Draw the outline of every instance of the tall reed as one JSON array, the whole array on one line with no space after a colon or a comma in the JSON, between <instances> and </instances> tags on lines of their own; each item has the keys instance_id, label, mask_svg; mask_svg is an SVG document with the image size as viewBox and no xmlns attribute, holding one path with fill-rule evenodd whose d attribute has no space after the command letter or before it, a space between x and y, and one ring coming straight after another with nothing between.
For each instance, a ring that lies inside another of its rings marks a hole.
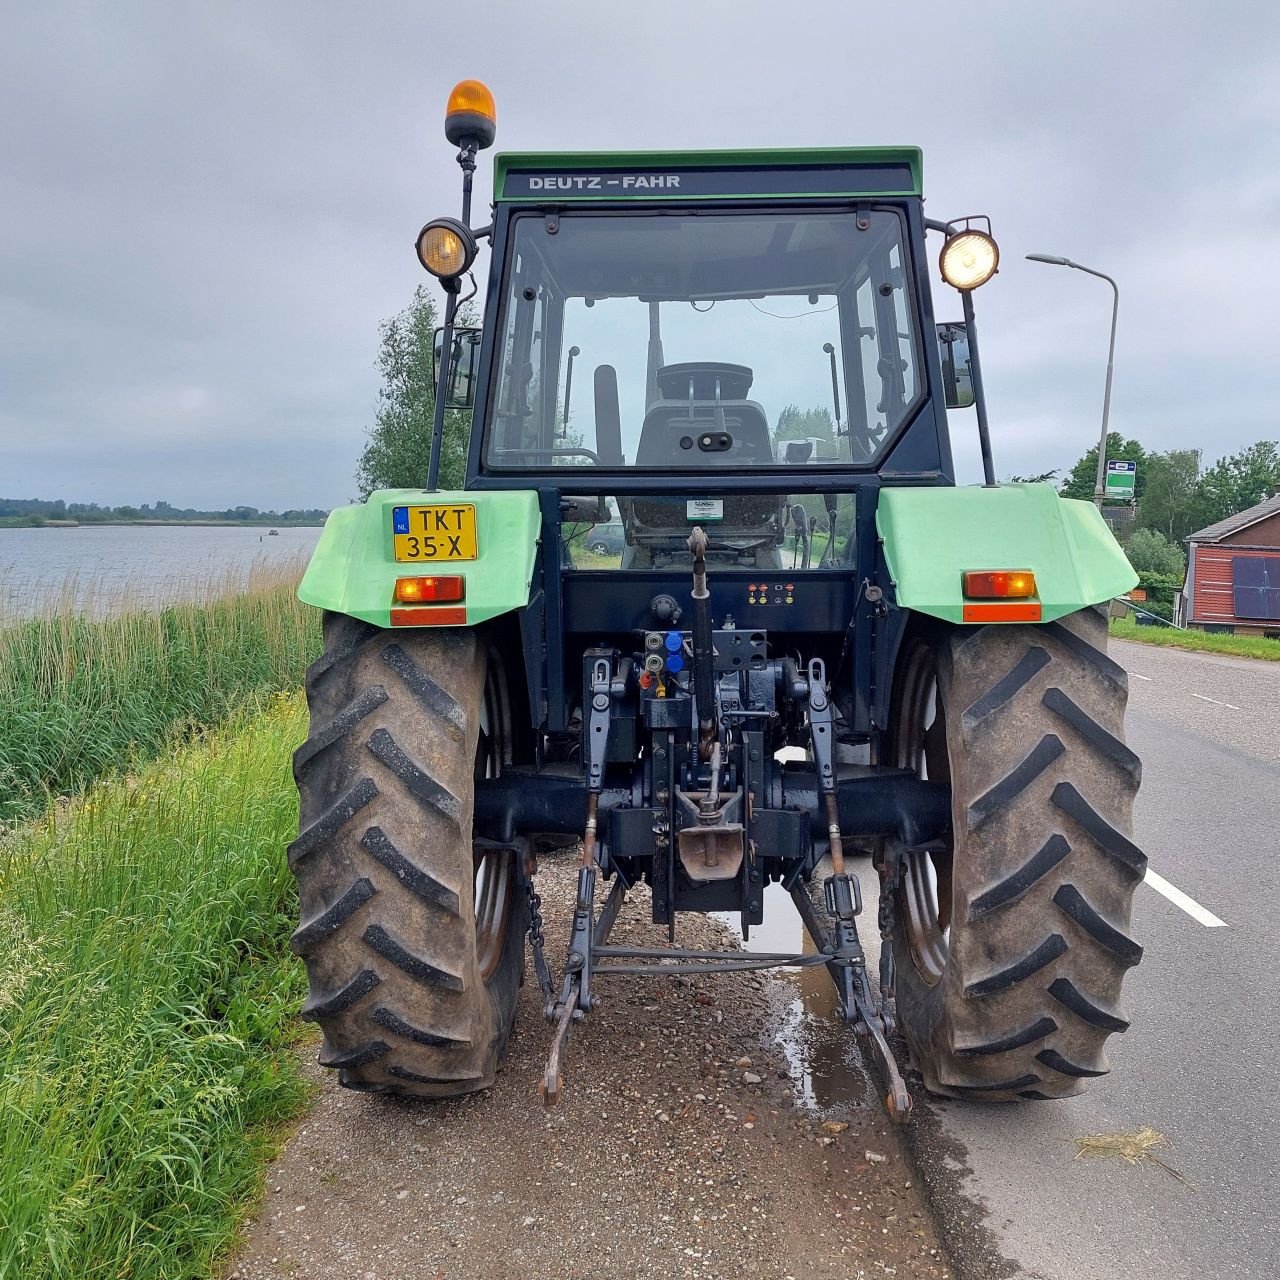
<instances>
[{"instance_id":1,"label":"tall reed","mask_svg":"<svg viewBox=\"0 0 1280 1280\"><path fill-rule=\"evenodd\" d=\"M290 751L305 733L305 708L297 694L278 696L252 719L243 714L130 777L111 779L0 841L0 1279L5 1280L135 1280L203 1276L232 1239L247 1198L254 1195L274 1126L300 1109L307 1094L286 1041L304 982L285 945L295 912L283 848L296 829L296 796L289 774Z\"/></svg>"},{"instance_id":2,"label":"tall reed","mask_svg":"<svg viewBox=\"0 0 1280 1280\"><path fill-rule=\"evenodd\" d=\"M63 609L0 628L0 824L37 814L52 796L73 794L111 770L131 767L162 752L177 731L215 724L250 697L300 687L307 662L319 652L319 615L294 597L297 568L283 572L260 571L230 593L162 609L91 617Z\"/></svg>"}]
</instances>

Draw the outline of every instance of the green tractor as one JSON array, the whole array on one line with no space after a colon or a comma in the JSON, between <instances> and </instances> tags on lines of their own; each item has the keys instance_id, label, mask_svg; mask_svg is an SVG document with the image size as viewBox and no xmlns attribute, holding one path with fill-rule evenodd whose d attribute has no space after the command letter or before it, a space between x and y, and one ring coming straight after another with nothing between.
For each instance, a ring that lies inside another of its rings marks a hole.
<instances>
[{"instance_id":1,"label":"green tractor","mask_svg":"<svg viewBox=\"0 0 1280 1280\"><path fill-rule=\"evenodd\" d=\"M291 853L303 918L294 939L311 981L304 1014L324 1031L320 1058L350 1088L437 1097L490 1086L510 1035L528 942L552 1031L543 1095L560 1095L570 1034L616 977L824 965L900 1120L912 1105L894 1050L900 1036L930 1093L985 1100L1067 1097L1107 1070L1106 1037L1127 1027L1119 991L1142 949L1128 936L1132 896L1146 865L1129 832L1141 765L1122 738L1127 674L1107 654L1107 603L1137 580L1096 509L1041 484L995 484L971 300L999 263L986 219L939 223L923 213L920 152L912 148L497 156L491 224L469 225L475 156L495 137L492 95L470 80L451 96L445 128L463 170L463 217L429 222L418 239L418 258L446 290L430 468L424 488L383 491L331 515L299 593L324 613L325 652L308 674L311 734L294 758L302 815ZM681 912L736 913L744 939L762 921L768 884L790 892L813 944L806 954L681 949L676 943ZM547 961L535 872L540 852L581 846L576 904L558 981ZM956 487L946 409L975 405L987 483ZM650 948L609 944L623 896L644 884L664 940ZM443 424L447 407L473 413L464 489L438 489ZM456 308L482 240L492 254L482 330L458 327ZM872 975L857 932L864 901L853 856L874 866L881 959ZM939 273L961 296L963 322L935 323L927 234L940 237Z\"/></svg>"}]
</instances>

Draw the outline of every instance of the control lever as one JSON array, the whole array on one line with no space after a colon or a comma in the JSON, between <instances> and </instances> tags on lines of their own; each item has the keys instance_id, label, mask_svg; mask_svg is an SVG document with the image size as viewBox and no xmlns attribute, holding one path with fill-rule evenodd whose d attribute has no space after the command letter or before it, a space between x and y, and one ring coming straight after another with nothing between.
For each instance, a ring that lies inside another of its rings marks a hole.
<instances>
[{"instance_id":1,"label":"control lever","mask_svg":"<svg viewBox=\"0 0 1280 1280\"><path fill-rule=\"evenodd\" d=\"M570 413L574 358L581 354L580 346L574 345L569 348L567 360L562 425L556 436L562 439L567 438Z\"/></svg>"},{"instance_id":2,"label":"control lever","mask_svg":"<svg viewBox=\"0 0 1280 1280\"><path fill-rule=\"evenodd\" d=\"M693 559L692 573L693 581L691 596L693 604L692 640L694 688L699 728L699 759L710 759L712 742L717 738L716 709L713 693L713 642L705 558L708 545L707 535L701 526L695 526L686 543Z\"/></svg>"},{"instance_id":3,"label":"control lever","mask_svg":"<svg viewBox=\"0 0 1280 1280\"><path fill-rule=\"evenodd\" d=\"M830 362L832 389L834 408L834 420L835 434L837 441L842 434L848 434L841 430L841 409L837 358L834 345L828 342L823 344L823 351L828 354Z\"/></svg>"}]
</instances>

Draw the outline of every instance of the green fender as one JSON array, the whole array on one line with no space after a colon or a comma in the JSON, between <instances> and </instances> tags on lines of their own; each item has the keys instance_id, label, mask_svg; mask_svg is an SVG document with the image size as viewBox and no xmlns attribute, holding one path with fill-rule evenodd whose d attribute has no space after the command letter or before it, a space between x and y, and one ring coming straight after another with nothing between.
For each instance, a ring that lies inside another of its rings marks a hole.
<instances>
[{"instance_id":1,"label":"green fender","mask_svg":"<svg viewBox=\"0 0 1280 1280\"><path fill-rule=\"evenodd\" d=\"M1033 570L1042 622L1052 621L1081 608L1109 600L1133 588L1139 579L1095 506L1089 502L1061 498L1049 484L1012 484L990 487L884 488L878 498L877 527L899 606L961 624L965 603L961 574L967 570L1002 569Z\"/></svg>"},{"instance_id":2,"label":"green fender","mask_svg":"<svg viewBox=\"0 0 1280 1280\"><path fill-rule=\"evenodd\" d=\"M298 589L299 598L309 605L358 618L384 628L390 627L395 579L439 573L465 577L465 619L450 624L472 626L527 605L540 534L539 500L535 491L431 492L415 489L375 490L363 504L336 509L330 515ZM392 513L396 506L467 503L475 507L478 558L467 561L399 562L394 559ZM421 611L425 617L431 610L424 606Z\"/></svg>"}]
</instances>

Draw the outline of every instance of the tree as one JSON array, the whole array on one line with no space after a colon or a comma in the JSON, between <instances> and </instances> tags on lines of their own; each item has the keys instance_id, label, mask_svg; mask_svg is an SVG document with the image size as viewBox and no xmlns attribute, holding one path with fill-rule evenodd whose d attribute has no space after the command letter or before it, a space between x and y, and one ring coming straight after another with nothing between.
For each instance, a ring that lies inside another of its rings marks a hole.
<instances>
[{"instance_id":1,"label":"tree","mask_svg":"<svg viewBox=\"0 0 1280 1280\"><path fill-rule=\"evenodd\" d=\"M379 325L380 345L376 365L383 379L374 423L358 463L356 477L361 499L377 488L419 487L427 483L435 404L435 387L432 375L433 338L437 322L435 306L423 285L418 286L408 307ZM445 416L439 481L444 488L459 488L463 483L471 413L451 410ZM464 311L459 313L458 322L465 325L474 321Z\"/></svg>"},{"instance_id":2,"label":"tree","mask_svg":"<svg viewBox=\"0 0 1280 1280\"><path fill-rule=\"evenodd\" d=\"M802 439L814 437L834 444L834 424L829 410L822 406L801 411L796 404L788 404L780 413L774 434L777 441Z\"/></svg>"},{"instance_id":3,"label":"tree","mask_svg":"<svg viewBox=\"0 0 1280 1280\"><path fill-rule=\"evenodd\" d=\"M1140 528L1129 539L1125 552L1134 570L1140 574L1155 574L1181 578L1185 573L1185 559L1181 549L1157 530Z\"/></svg>"},{"instance_id":4,"label":"tree","mask_svg":"<svg viewBox=\"0 0 1280 1280\"><path fill-rule=\"evenodd\" d=\"M1137 519L1138 528L1157 531L1177 547L1191 532L1204 525L1204 503L1200 487L1200 450L1189 449L1148 454L1146 459L1143 494L1138 506Z\"/></svg>"},{"instance_id":5,"label":"tree","mask_svg":"<svg viewBox=\"0 0 1280 1280\"><path fill-rule=\"evenodd\" d=\"M1057 480L1059 475L1059 468L1028 476L1016 475L1009 476L1006 483L1047 483Z\"/></svg>"},{"instance_id":6,"label":"tree","mask_svg":"<svg viewBox=\"0 0 1280 1280\"><path fill-rule=\"evenodd\" d=\"M1203 526L1217 522L1257 504L1280 489L1280 450L1277 442L1263 440L1250 446L1239 453L1221 459L1205 473L1200 482L1200 492L1203 503Z\"/></svg>"},{"instance_id":7,"label":"tree","mask_svg":"<svg viewBox=\"0 0 1280 1280\"><path fill-rule=\"evenodd\" d=\"M1093 499L1095 492L1099 448L1095 445L1075 464L1059 489L1061 496L1072 498ZM1136 440L1127 439L1112 431L1107 438L1107 459L1132 461L1138 464L1136 479L1136 497L1142 497L1145 485L1145 468L1143 464L1147 456L1144 447Z\"/></svg>"}]
</instances>

